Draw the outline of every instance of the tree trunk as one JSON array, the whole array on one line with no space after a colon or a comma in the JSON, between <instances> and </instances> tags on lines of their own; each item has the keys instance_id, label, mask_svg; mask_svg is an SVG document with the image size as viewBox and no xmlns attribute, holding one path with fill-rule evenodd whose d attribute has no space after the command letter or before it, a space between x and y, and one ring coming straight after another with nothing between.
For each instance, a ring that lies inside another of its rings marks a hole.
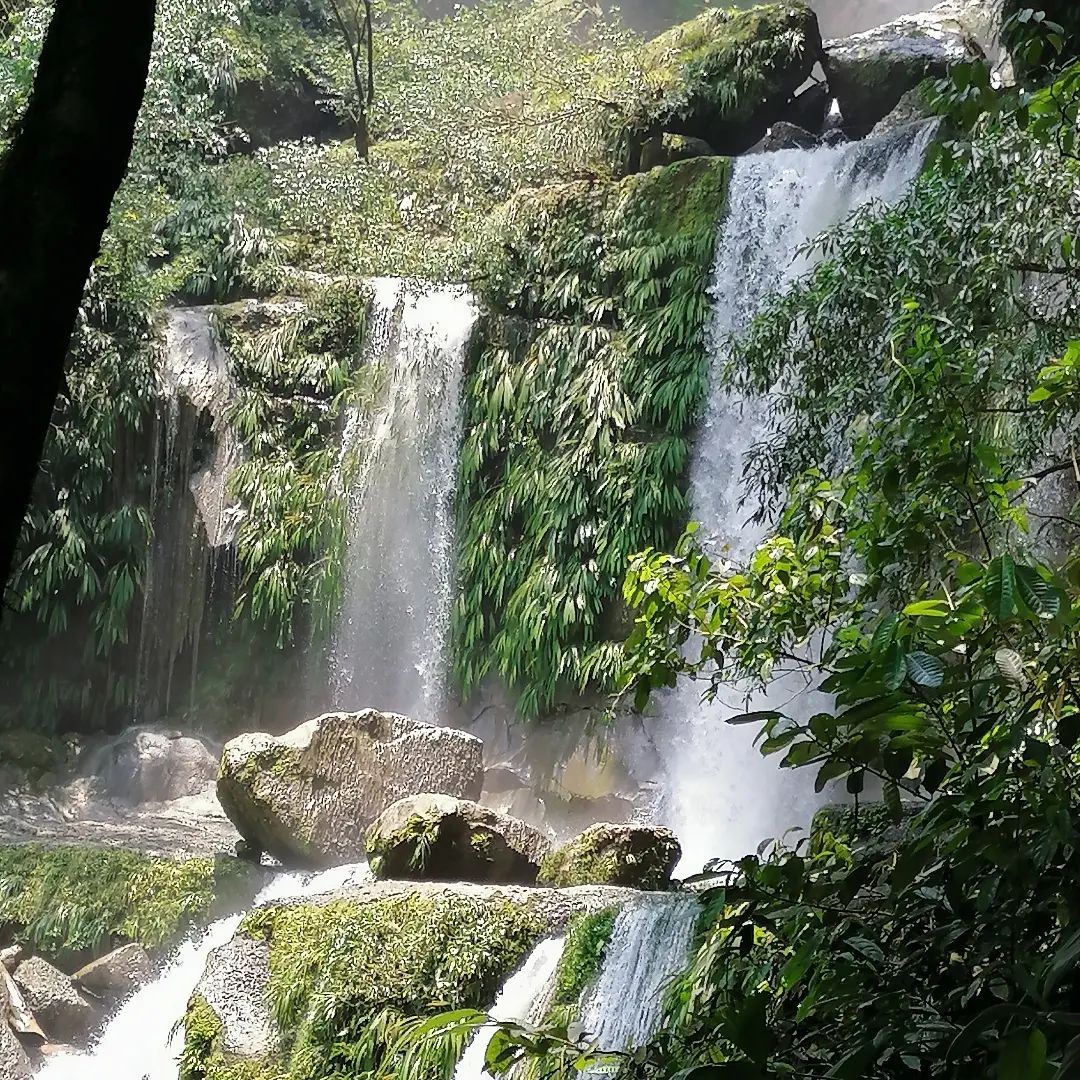
<instances>
[{"instance_id":1,"label":"tree trunk","mask_svg":"<svg viewBox=\"0 0 1080 1080\"><path fill-rule=\"evenodd\" d=\"M156 0L58 0L41 56L32 98L13 145L0 166L0 574L9 575L17 541L34 484L84 286L107 222L111 202L126 170L145 86L154 28Z\"/></svg>"}]
</instances>

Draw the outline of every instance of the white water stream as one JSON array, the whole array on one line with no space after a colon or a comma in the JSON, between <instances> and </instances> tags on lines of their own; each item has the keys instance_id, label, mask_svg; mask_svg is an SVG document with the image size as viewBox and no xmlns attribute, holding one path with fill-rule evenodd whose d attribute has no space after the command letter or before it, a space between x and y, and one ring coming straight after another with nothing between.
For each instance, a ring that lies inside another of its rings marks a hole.
<instances>
[{"instance_id":1,"label":"white water stream","mask_svg":"<svg viewBox=\"0 0 1080 1080\"><path fill-rule=\"evenodd\" d=\"M345 708L374 707L437 723L444 692L445 649L452 601L454 544L453 503L461 438L460 391L467 348L478 316L474 300L464 288L413 285L396 279L378 279L368 333L368 361L376 377L374 409L356 411L345 434L345 455L356 454L356 475L351 484L345 598L335 636L331 664L331 678L336 705Z\"/></svg>"},{"instance_id":2,"label":"white water stream","mask_svg":"<svg viewBox=\"0 0 1080 1080\"><path fill-rule=\"evenodd\" d=\"M186 1010L188 999L198 984L211 952L229 942L244 916L236 915L215 922L200 935L183 944L174 953L157 979L137 991L107 1024L88 1053L66 1055L52 1059L36 1075L36 1080L178 1080L177 1058L183 1047L183 1031L174 1029ZM371 880L366 863L336 868L317 874L279 874L256 897L254 906L292 899L308 898Z\"/></svg>"},{"instance_id":3,"label":"white water stream","mask_svg":"<svg viewBox=\"0 0 1080 1080\"><path fill-rule=\"evenodd\" d=\"M484 1068L486 1054L498 1024L515 1023L521 1024L540 1019L537 1015L539 1004L546 1001L550 994L565 942L563 938L544 940L535 948L522 967L507 980L489 1014L492 1023L480 1029L466 1048L455 1070L454 1080L491 1080Z\"/></svg>"},{"instance_id":4,"label":"white water stream","mask_svg":"<svg viewBox=\"0 0 1080 1080\"><path fill-rule=\"evenodd\" d=\"M627 903L617 916L597 983L584 1002L581 1018L582 1026L603 1052L616 1052L643 1046L655 1032L662 1016L666 986L686 965L700 906L698 898L692 895L661 896L646 894Z\"/></svg>"},{"instance_id":5,"label":"white water stream","mask_svg":"<svg viewBox=\"0 0 1080 1080\"><path fill-rule=\"evenodd\" d=\"M926 128L882 139L839 146L745 157L734 161L727 218L721 229L713 275L713 323L711 329L716 370L722 368L730 335L742 332L770 294L783 289L812 267L818 256L804 250L808 243L868 202L894 203L902 197L921 168L932 131ZM658 736L665 758L664 794L659 817L679 834L684 854L679 870L685 874L697 873L709 859L738 859L793 827L806 827L818 803L811 774L779 770L775 759L764 759L752 742L757 728L726 726L725 717L750 709L787 708L790 713L818 711L801 683L778 677L765 695L749 701L738 686L709 706L701 704L702 685L685 681L662 700ZM739 508L744 454L767 433L764 409L738 400L716 378L691 469L692 516L700 522L714 552L737 562L752 551L765 532L747 522L754 508Z\"/></svg>"}]
</instances>

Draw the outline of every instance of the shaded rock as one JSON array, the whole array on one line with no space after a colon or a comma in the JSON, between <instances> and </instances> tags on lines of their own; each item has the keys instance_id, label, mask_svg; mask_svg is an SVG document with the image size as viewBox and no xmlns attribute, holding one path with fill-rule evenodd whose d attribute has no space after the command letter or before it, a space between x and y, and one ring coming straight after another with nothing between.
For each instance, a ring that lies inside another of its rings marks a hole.
<instances>
[{"instance_id":1,"label":"shaded rock","mask_svg":"<svg viewBox=\"0 0 1080 1080\"><path fill-rule=\"evenodd\" d=\"M890 133L912 124L928 120L934 115L928 103L931 82L927 81L906 92L892 111L874 126L872 134L875 136Z\"/></svg>"},{"instance_id":2,"label":"shaded rock","mask_svg":"<svg viewBox=\"0 0 1080 1080\"><path fill-rule=\"evenodd\" d=\"M815 82L797 96L782 116L781 120L819 135L823 131L832 103L832 94L825 82Z\"/></svg>"},{"instance_id":3,"label":"shaded rock","mask_svg":"<svg viewBox=\"0 0 1080 1080\"><path fill-rule=\"evenodd\" d=\"M24 996L26 1004L51 1039L65 1042L80 1043L92 1028L97 1018L94 1006L79 991L68 976L39 957L34 957L20 964L14 974L15 983Z\"/></svg>"},{"instance_id":4,"label":"shaded rock","mask_svg":"<svg viewBox=\"0 0 1080 1080\"><path fill-rule=\"evenodd\" d=\"M617 825L604 823L593 826L543 860L539 878L540 884L563 887L591 884L603 884L650 890L664 889L670 885L672 873L682 853L677 837L669 830L658 827L627 824Z\"/></svg>"},{"instance_id":5,"label":"shaded rock","mask_svg":"<svg viewBox=\"0 0 1080 1080\"><path fill-rule=\"evenodd\" d=\"M643 171L672 164L676 162L697 157L708 157L715 156L715 150L704 140L687 136L664 133L653 137L645 142L641 149L640 167Z\"/></svg>"},{"instance_id":6,"label":"shaded rock","mask_svg":"<svg viewBox=\"0 0 1080 1080\"><path fill-rule=\"evenodd\" d=\"M434 727L403 716L369 710L356 713L330 713L312 720L278 738L259 733L241 736L228 744L222 755L217 792L223 808L245 840L288 865L323 866L357 860L364 854L363 830L388 806L403 797L427 791L469 799L479 798L483 781L482 742L456 729Z\"/></svg>"},{"instance_id":7,"label":"shaded rock","mask_svg":"<svg viewBox=\"0 0 1080 1080\"><path fill-rule=\"evenodd\" d=\"M241 80L238 84L228 112L228 120L241 129L234 140L232 148L234 152L252 151L286 141L296 141L307 138L320 142L343 138L349 133L348 125L333 110L325 92L304 75L297 72L293 77L285 80L270 78Z\"/></svg>"},{"instance_id":8,"label":"shaded rock","mask_svg":"<svg viewBox=\"0 0 1080 1080\"><path fill-rule=\"evenodd\" d=\"M0 970L0 1023L8 1024L16 1034L40 1042L46 1042L45 1035L27 1005L21 991L10 973L5 968Z\"/></svg>"},{"instance_id":9,"label":"shaded rock","mask_svg":"<svg viewBox=\"0 0 1080 1080\"><path fill-rule=\"evenodd\" d=\"M758 142L748 153L766 153L784 150L801 149L810 149L818 145L820 141L820 137L802 128L790 123L780 121L773 125L763 139Z\"/></svg>"},{"instance_id":10,"label":"shaded rock","mask_svg":"<svg viewBox=\"0 0 1080 1080\"><path fill-rule=\"evenodd\" d=\"M21 1044L7 1023L0 1016L0 1080L29 1080L32 1072L29 1059Z\"/></svg>"},{"instance_id":11,"label":"shaded rock","mask_svg":"<svg viewBox=\"0 0 1080 1080\"><path fill-rule=\"evenodd\" d=\"M823 64L830 89L838 102L847 132L856 137L864 135L895 108L906 93L928 78L945 76L956 65L985 58L973 21L967 21L959 4L948 2L928 11L907 16L852 37L826 43Z\"/></svg>"},{"instance_id":12,"label":"shaded rock","mask_svg":"<svg viewBox=\"0 0 1080 1080\"><path fill-rule=\"evenodd\" d=\"M697 17L662 34L646 46L645 60L647 77L657 96L634 126L649 137L660 131L703 139L720 154L740 153L755 143L790 106L799 87L805 82L821 55L821 39L816 16L804 3L791 2L759 5L744 11L710 8Z\"/></svg>"},{"instance_id":13,"label":"shaded rock","mask_svg":"<svg viewBox=\"0 0 1080 1080\"><path fill-rule=\"evenodd\" d=\"M133 943L121 947L90 963L75 973L73 979L76 985L100 997L115 1000L125 997L149 980L153 973L153 965L145 948L141 944Z\"/></svg>"},{"instance_id":14,"label":"shaded rock","mask_svg":"<svg viewBox=\"0 0 1080 1080\"><path fill-rule=\"evenodd\" d=\"M15 944L0 950L0 964L9 972L13 972L18 965L25 957L25 952L22 946Z\"/></svg>"},{"instance_id":15,"label":"shaded rock","mask_svg":"<svg viewBox=\"0 0 1080 1080\"><path fill-rule=\"evenodd\" d=\"M550 845L545 837L531 826L471 801L439 795L424 794L400 800L383 812L368 831L366 845L373 872L383 878L446 880L496 884L532 884L536 879L539 866Z\"/></svg>"}]
</instances>

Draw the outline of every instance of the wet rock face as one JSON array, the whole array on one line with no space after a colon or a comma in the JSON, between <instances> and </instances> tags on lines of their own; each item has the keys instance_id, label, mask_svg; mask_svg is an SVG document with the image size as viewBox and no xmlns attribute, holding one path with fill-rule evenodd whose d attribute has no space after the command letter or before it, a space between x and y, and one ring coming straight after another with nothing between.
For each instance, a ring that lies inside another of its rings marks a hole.
<instances>
[{"instance_id":1,"label":"wet rock face","mask_svg":"<svg viewBox=\"0 0 1080 1080\"><path fill-rule=\"evenodd\" d=\"M279 738L260 733L244 735L227 744L222 755L217 790L222 807L247 843L278 858L285 865L326 866L355 861L364 855L364 831L386 807L404 797L426 791L468 799L479 798L483 781L482 742L456 729L434 727L403 716L368 710L356 713L332 713L313 719Z\"/></svg>"},{"instance_id":2,"label":"wet rock face","mask_svg":"<svg viewBox=\"0 0 1080 1080\"><path fill-rule=\"evenodd\" d=\"M968 5L950 0L929 11L911 15L851 37L826 43L823 64L830 88L840 107L846 132L853 137L862 137L895 108L906 94L928 78L941 78L957 65L986 58L979 41L985 30L985 16L979 3Z\"/></svg>"},{"instance_id":3,"label":"wet rock face","mask_svg":"<svg viewBox=\"0 0 1080 1080\"><path fill-rule=\"evenodd\" d=\"M670 886L672 874L682 854L681 847L675 834L665 828L637 825L598 824L588 829L578 837L546 858L542 863L539 880L541 885L564 887L587 885L612 885L649 890L661 890Z\"/></svg>"},{"instance_id":4,"label":"wet rock face","mask_svg":"<svg viewBox=\"0 0 1080 1080\"><path fill-rule=\"evenodd\" d=\"M383 878L469 881L484 884L533 884L549 844L543 835L522 821L467 800L425 794L400 800L382 813L367 833L366 846L374 873Z\"/></svg>"},{"instance_id":5,"label":"wet rock face","mask_svg":"<svg viewBox=\"0 0 1080 1080\"><path fill-rule=\"evenodd\" d=\"M97 1018L97 1011L92 1004L74 985L71 978L39 957L34 957L20 964L14 975L14 981L23 995L27 1006L50 1038L56 1042L79 1043L85 1040Z\"/></svg>"}]
</instances>

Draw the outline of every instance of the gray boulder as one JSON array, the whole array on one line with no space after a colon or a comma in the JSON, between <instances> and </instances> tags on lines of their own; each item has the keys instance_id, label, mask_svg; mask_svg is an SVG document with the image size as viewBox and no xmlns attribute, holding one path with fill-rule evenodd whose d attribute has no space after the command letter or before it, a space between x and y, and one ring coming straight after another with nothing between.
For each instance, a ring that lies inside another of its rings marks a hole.
<instances>
[{"instance_id":1,"label":"gray boulder","mask_svg":"<svg viewBox=\"0 0 1080 1080\"><path fill-rule=\"evenodd\" d=\"M797 125L779 120L769 131L748 153L765 153L795 149L810 149L820 144L820 137Z\"/></svg>"},{"instance_id":2,"label":"gray boulder","mask_svg":"<svg viewBox=\"0 0 1080 1080\"><path fill-rule=\"evenodd\" d=\"M90 963L75 973L72 979L76 985L99 997L114 1000L124 998L149 980L153 972L153 964L145 948L136 942L121 947Z\"/></svg>"},{"instance_id":3,"label":"gray boulder","mask_svg":"<svg viewBox=\"0 0 1080 1080\"><path fill-rule=\"evenodd\" d=\"M966 6L950 1L925 12L913 14L845 39L826 42L823 64L830 89L839 104L847 133L857 137L867 133L897 106L903 96L928 78L942 77L959 64L986 59L979 41L982 15L965 15Z\"/></svg>"},{"instance_id":4,"label":"gray boulder","mask_svg":"<svg viewBox=\"0 0 1080 1080\"><path fill-rule=\"evenodd\" d=\"M550 846L546 838L526 823L470 801L434 794L424 794L400 800L383 812L368 831L366 845L373 872L382 878L463 881L485 884L534 884L541 861Z\"/></svg>"},{"instance_id":5,"label":"gray boulder","mask_svg":"<svg viewBox=\"0 0 1080 1080\"><path fill-rule=\"evenodd\" d=\"M30 1061L21 1044L6 1021L0 1016L0 1080L29 1080L31 1073Z\"/></svg>"},{"instance_id":6,"label":"gray boulder","mask_svg":"<svg viewBox=\"0 0 1080 1080\"><path fill-rule=\"evenodd\" d=\"M254 848L269 853L286 865L325 866L354 861L364 856L364 831L387 806L406 796L428 791L469 799L479 797L483 782L482 741L464 732L425 724L400 715L368 710L356 713L332 713L313 719L279 738L264 734L246 734L227 744L222 755L217 788L221 805L244 839Z\"/></svg>"},{"instance_id":7,"label":"gray boulder","mask_svg":"<svg viewBox=\"0 0 1080 1080\"><path fill-rule=\"evenodd\" d=\"M23 995L26 1004L51 1040L76 1044L84 1041L97 1020L97 1012L93 1005L74 985L71 978L39 957L34 957L21 963L15 971L14 981Z\"/></svg>"},{"instance_id":8,"label":"gray boulder","mask_svg":"<svg viewBox=\"0 0 1080 1080\"><path fill-rule=\"evenodd\" d=\"M670 887L672 874L682 854L681 847L675 834L665 828L628 824L621 825L602 823L593 826L543 860L539 878L540 884L563 888L585 885L613 885L649 890L661 890Z\"/></svg>"}]
</instances>

